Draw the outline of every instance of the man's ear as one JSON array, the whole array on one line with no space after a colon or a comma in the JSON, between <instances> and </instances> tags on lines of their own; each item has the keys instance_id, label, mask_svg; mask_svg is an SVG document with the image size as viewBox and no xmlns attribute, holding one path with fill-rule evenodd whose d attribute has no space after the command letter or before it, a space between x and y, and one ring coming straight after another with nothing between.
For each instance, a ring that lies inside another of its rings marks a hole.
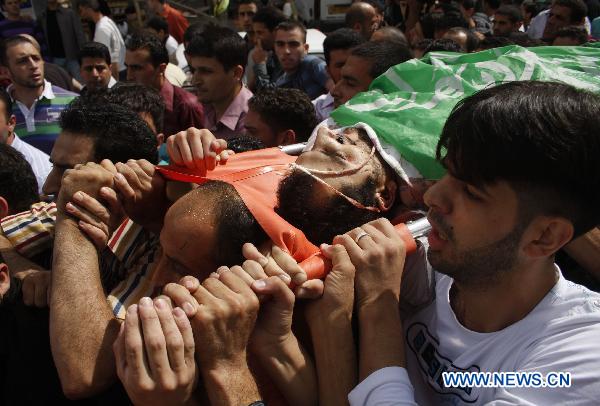
<instances>
[{"instance_id":1,"label":"man's ear","mask_svg":"<svg viewBox=\"0 0 600 406\"><path fill-rule=\"evenodd\" d=\"M164 133L160 133L156 135L158 148L164 143L165 137Z\"/></svg>"},{"instance_id":2,"label":"man's ear","mask_svg":"<svg viewBox=\"0 0 600 406\"><path fill-rule=\"evenodd\" d=\"M278 133L276 136L276 140L279 146L286 145L295 144L296 142L296 136L294 130L290 129L288 129Z\"/></svg>"},{"instance_id":3,"label":"man's ear","mask_svg":"<svg viewBox=\"0 0 600 406\"><path fill-rule=\"evenodd\" d=\"M523 249L526 254L531 257L549 257L555 253L570 241L572 240L574 233L573 225L570 221L562 217L546 216L539 216L533 220L523 236L525 245Z\"/></svg>"},{"instance_id":4,"label":"man's ear","mask_svg":"<svg viewBox=\"0 0 600 406\"><path fill-rule=\"evenodd\" d=\"M307 43L305 43L304 46L305 53L308 53L309 49L309 44Z\"/></svg>"},{"instance_id":5,"label":"man's ear","mask_svg":"<svg viewBox=\"0 0 600 406\"><path fill-rule=\"evenodd\" d=\"M16 125L16 119L15 115L11 115L7 123L8 131L9 129L9 134L12 134Z\"/></svg>"},{"instance_id":6,"label":"man's ear","mask_svg":"<svg viewBox=\"0 0 600 406\"><path fill-rule=\"evenodd\" d=\"M168 64L166 63L162 63L157 67L159 68L159 72L162 74L164 74L166 70Z\"/></svg>"},{"instance_id":7,"label":"man's ear","mask_svg":"<svg viewBox=\"0 0 600 406\"><path fill-rule=\"evenodd\" d=\"M377 206L381 211L385 212L389 211L394 204L397 196L397 191L398 187L397 183L395 179L388 179L380 190L376 194Z\"/></svg>"},{"instance_id":8,"label":"man's ear","mask_svg":"<svg viewBox=\"0 0 600 406\"><path fill-rule=\"evenodd\" d=\"M1 219L7 216L9 212L9 207L8 203L4 198L0 196L0 219Z\"/></svg>"},{"instance_id":9,"label":"man's ear","mask_svg":"<svg viewBox=\"0 0 600 406\"><path fill-rule=\"evenodd\" d=\"M0 263L0 297L4 296L8 291L10 287L10 277L8 269L8 266L4 263Z\"/></svg>"},{"instance_id":10,"label":"man's ear","mask_svg":"<svg viewBox=\"0 0 600 406\"><path fill-rule=\"evenodd\" d=\"M241 81L243 77L244 71L244 67L240 65L236 65L236 66L232 68L233 72L233 75L235 79Z\"/></svg>"}]
</instances>

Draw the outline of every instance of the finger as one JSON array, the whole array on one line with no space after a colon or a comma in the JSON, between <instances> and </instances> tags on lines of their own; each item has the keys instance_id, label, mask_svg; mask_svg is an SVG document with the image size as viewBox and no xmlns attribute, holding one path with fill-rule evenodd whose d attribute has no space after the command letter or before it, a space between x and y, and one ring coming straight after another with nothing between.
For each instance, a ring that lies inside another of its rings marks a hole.
<instances>
[{"instance_id":1,"label":"finger","mask_svg":"<svg viewBox=\"0 0 600 406\"><path fill-rule=\"evenodd\" d=\"M117 163L117 169L119 173L123 176L132 189L136 191L141 189L141 181L138 177L136 171L131 167L127 164L121 163Z\"/></svg>"},{"instance_id":2,"label":"finger","mask_svg":"<svg viewBox=\"0 0 600 406\"><path fill-rule=\"evenodd\" d=\"M288 253L283 250L277 246L273 246L271 253L273 260L277 263L278 267L282 269L285 273L289 275L293 283L299 285L303 283L307 280L307 276L303 269L299 266L295 259Z\"/></svg>"},{"instance_id":3,"label":"finger","mask_svg":"<svg viewBox=\"0 0 600 406\"><path fill-rule=\"evenodd\" d=\"M352 260L351 261L352 255L346 248L345 245L341 245L337 244L333 245L322 244L321 247L322 252L326 257L331 259L332 263L332 269L330 274L334 275L338 273L343 274L353 274L355 271L355 267ZM351 238L346 235L342 237ZM362 250L359 254L362 255Z\"/></svg>"},{"instance_id":4,"label":"finger","mask_svg":"<svg viewBox=\"0 0 600 406\"><path fill-rule=\"evenodd\" d=\"M129 160L126 164L135 174L140 186L144 183L149 183L151 180L151 175L150 177L139 164L136 160Z\"/></svg>"},{"instance_id":5,"label":"finger","mask_svg":"<svg viewBox=\"0 0 600 406\"><path fill-rule=\"evenodd\" d=\"M254 280L265 279L269 277L265 272L263 268L258 262L250 260L246 260L243 264L241 268L241 273L243 279L251 284ZM239 267L233 267L231 271L237 271Z\"/></svg>"},{"instance_id":6,"label":"finger","mask_svg":"<svg viewBox=\"0 0 600 406\"><path fill-rule=\"evenodd\" d=\"M189 128L187 132L182 132L180 137L175 138L175 146L178 150L181 156L182 160L182 164L190 169L194 169L194 165L193 154L190 148L189 141L189 133L190 131Z\"/></svg>"},{"instance_id":7,"label":"finger","mask_svg":"<svg viewBox=\"0 0 600 406\"><path fill-rule=\"evenodd\" d=\"M169 361L166 346L166 341L158 315L151 299L146 296L140 300L138 307L138 312L141 324L145 349L152 376L157 377L169 370Z\"/></svg>"},{"instance_id":8,"label":"finger","mask_svg":"<svg viewBox=\"0 0 600 406\"><path fill-rule=\"evenodd\" d=\"M170 297L169 297L165 295L161 294L162 295L158 295L154 300L160 299L164 300L171 310L174 308L173 302Z\"/></svg>"},{"instance_id":9,"label":"finger","mask_svg":"<svg viewBox=\"0 0 600 406\"><path fill-rule=\"evenodd\" d=\"M253 291L248 284L241 278L236 275L233 272L229 271L221 274L219 280L222 284L230 290L236 293L243 295L247 295ZM225 292L225 290L220 288L216 290L216 293L220 293ZM214 296L221 297L216 294Z\"/></svg>"},{"instance_id":10,"label":"finger","mask_svg":"<svg viewBox=\"0 0 600 406\"><path fill-rule=\"evenodd\" d=\"M81 208L92 214L94 216L101 222L108 223L110 218L110 214L105 206L101 204L98 200L90 196L86 192L80 191L74 194L72 198L74 203ZM111 190L110 188L104 187L107 189Z\"/></svg>"},{"instance_id":11,"label":"finger","mask_svg":"<svg viewBox=\"0 0 600 406\"><path fill-rule=\"evenodd\" d=\"M175 307L179 307L183 309L186 313L188 317L194 317L198 309L198 303L190 292L187 288L179 284L175 283L168 283L163 289L163 294L171 299L175 305Z\"/></svg>"},{"instance_id":12,"label":"finger","mask_svg":"<svg viewBox=\"0 0 600 406\"><path fill-rule=\"evenodd\" d=\"M166 345L168 359L171 369L177 372L185 369L184 347L183 338L176 323L171 309L167 302L160 298L156 298L154 301L154 306L160 322Z\"/></svg>"},{"instance_id":13,"label":"finger","mask_svg":"<svg viewBox=\"0 0 600 406\"><path fill-rule=\"evenodd\" d=\"M365 240L373 242L377 244L381 243L382 241L389 240L389 237L388 237L379 229L374 225L370 224L366 224L362 226L363 230L369 235L370 239L364 238L360 241Z\"/></svg>"},{"instance_id":14,"label":"finger","mask_svg":"<svg viewBox=\"0 0 600 406\"><path fill-rule=\"evenodd\" d=\"M300 286L295 288L294 292L297 298L302 299L318 299L323 295L324 291L324 282L318 278L313 280L309 280L304 283Z\"/></svg>"},{"instance_id":15,"label":"finger","mask_svg":"<svg viewBox=\"0 0 600 406\"><path fill-rule=\"evenodd\" d=\"M180 166L184 165L182 156L175 142L176 138L181 134L181 132L167 138L167 152L169 156L172 163Z\"/></svg>"},{"instance_id":16,"label":"finger","mask_svg":"<svg viewBox=\"0 0 600 406\"><path fill-rule=\"evenodd\" d=\"M141 159L136 161L138 165L149 178L153 178L155 171L155 165L145 159Z\"/></svg>"},{"instance_id":17,"label":"finger","mask_svg":"<svg viewBox=\"0 0 600 406\"><path fill-rule=\"evenodd\" d=\"M106 170L110 172L114 175L118 172L117 171L115 166L112 161L111 161L107 159L103 159L100 163L101 166Z\"/></svg>"},{"instance_id":18,"label":"finger","mask_svg":"<svg viewBox=\"0 0 600 406\"><path fill-rule=\"evenodd\" d=\"M114 178L114 182L116 190L120 193L122 197L125 202L133 202L135 199L135 192L133 188L129 184L125 177L119 172Z\"/></svg>"},{"instance_id":19,"label":"finger","mask_svg":"<svg viewBox=\"0 0 600 406\"><path fill-rule=\"evenodd\" d=\"M347 234L343 234L345 235L340 235L335 237L333 241L333 245L342 245L346 250L351 258L360 259L364 254L363 249L355 242L354 238ZM323 244L323 245L327 246L327 244ZM366 236L362 239L367 238Z\"/></svg>"},{"instance_id":20,"label":"finger","mask_svg":"<svg viewBox=\"0 0 600 406\"><path fill-rule=\"evenodd\" d=\"M252 287L253 291L257 294L273 296L272 297L274 301L274 305L283 310L291 311L293 308L295 299L294 294L284 282L279 278L274 276L266 279L258 280L253 282Z\"/></svg>"},{"instance_id":21,"label":"finger","mask_svg":"<svg viewBox=\"0 0 600 406\"><path fill-rule=\"evenodd\" d=\"M88 223L81 221L78 222L79 227L88 237L97 248L101 248L107 245L109 237L103 230Z\"/></svg>"},{"instance_id":22,"label":"finger","mask_svg":"<svg viewBox=\"0 0 600 406\"><path fill-rule=\"evenodd\" d=\"M184 357L185 365L188 367L192 366L195 361L194 357L195 349L195 345L193 333L190 321L183 310L179 308L175 308L173 311L173 315L177 326L181 334L183 341L184 353Z\"/></svg>"},{"instance_id":23,"label":"finger","mask_svg":"<svg viewBox=\"0 0 600 406\"><path fill-rule=\"evenodd\" d=\"M179 284L187 288L190 293L192 293L196 290L197 290L200 285L200 283L198 279L192 276L188 275L180 279Z\"/></svg>"},{"instance_id":24,"label":"finger","mask_svg":"<svg viewBox=\"0 0 600 406\"><path fill-rule=\"evenodd\" d=\"M193 167L197 169L202 174L206 174L205 155L205 148L202 144L202 137L193 127L188 130L188 142L193 162Z\"/></svg>"},{"instance_id":25,"label":"finger","mask_svg":"<svg viewBox=\"0 0 600 406\"><path fill-rule=\"evenodd\" d=\"M256 246L251 243L245 243L242 248L242 253L244 257L248 260L252 260L258 262L264 269L268 264L268 258L261 253Z\"/></svg>"},{"instance_id":26,"label":"finger","mask_svg":"<svg viewBox=\"0 0 600 406\"><path fill-rule=\"evenodd\" d=\"M108 234L108 228L106 224L97 217L86 210L69 202L66 204L65 209L69 214L75 217L82 222L87 223L104 231Z\"/></svg>"},{"instance_id":27,"label":"finger","mask_svg":"<svg viewBox=\"0 0 600 406\"><path fill-rule=\"evenodd\" d=\"M123 210L121 202L119 199L115 190L111 188L107 187L102 187L99 192L99 195L102 199L108 206L109 211L114 215L121 213Z\"/></svg>"},{"instance_id":28,"label":"finger","mask_svg":"<svg viewBox=\"0 0 600 406\"><path fill-rule=\"evenodd\" d=\"M144 344L142 338L142 332L140 324L140 320L138 314L138 305L133 305L128 308L124 324L125 324L124 331L125 356L127 365L132 374L135 382L150 379L148 366L144 354Z\"/></svg>"}]
</instances>

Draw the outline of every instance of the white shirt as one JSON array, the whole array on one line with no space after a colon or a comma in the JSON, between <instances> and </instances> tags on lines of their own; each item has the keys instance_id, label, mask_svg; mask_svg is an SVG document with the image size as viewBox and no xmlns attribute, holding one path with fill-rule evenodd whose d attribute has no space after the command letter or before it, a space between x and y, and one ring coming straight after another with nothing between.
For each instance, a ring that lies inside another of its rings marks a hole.
<instances>
[{"instance_id":1,"label":"white shirt","mask_svg":"<svg viewBox=\"0 0 600 406\"><path fill-rule=\"evenodd\" d=\"M175 58L172 60L177 60L175 56L175 54L179 45L177 41L170 35L169 36L165 44L165 47L168 53L170 59L171 58Z\"/></svg>"},{"instance_id":2,"label":"white shirt","mask_svg":"<svg viewBox=\"0 0 600 406\"><path fill-rule=\"evenodd\" d=\"M42 195L42 187L48 175L52 168L47 154L23 141L15 134L14 138L10 146L12 147L23 155L32 168L38 184L38 193Z\"/></svg>"},{"instance_id":3,"label":"white shirt","mask_svg":"<svg viewBox=\"0 0 600 406\"><path fill-rule=\"evenodd\" d=\"M24 104L20 101L13 98L13 100L19 108L25 119L26 127L28 132L32 132L36 130L35 121L35 109L38 101L45 98L50 100L56 98L53 92L51 83L44 79L44 88L43 92L34 102L30 109ZM14 85L10 84L7 89L8 94L12 96L12 91Z\"/></svg>"},{"instance_id":4,"label":"white shirt","mask_svg":"<svg viewBox=\"0 0 600 406\"><path fill-rule=\"evenodd\" d=\"M328 93L320 96L313 100L312 102L315 108L317 119L320 122L329 118L331 113L334 108L334 101L333 97L329 91Z\"/></svg>"},{"instance_id":5,"label":"white shirt","mask_svg":"<svg viewBox=\"0 0 600 406\"><path fill-rule=\"evenodd\" d=\"M103 16L96 24L94 37L93 41L102 43L109 48L112 62L117 62L119 67L119 71L122 71L126 69L125 64L125 54L126 48L123 39L119 30L115 23L108 16Z\"/></svg>"},{"instance_id":6,"label":"white shirt","mask_svg":"<svg viewBox=\"0 0 600 406\"><path fill-rule=\"evenodd\" d=\"M407 368L393 367L376 371L356 387L349 395L351 405L409 404L416 401L420 405L460 404L479 405L492 403L496 404L545 405L555 404L584 405L596 404L600 396L600 346L597 341L600 336L600 294L564 279L557 268L559 280L547 295L525 318L498 332L480 333L468 330L458 321L449 303L449 293L453 279L436 272L435 301L403 322ZM488 372L526 371L546 374L550 372L570 372L572 386L568 388L471 388L467 390L441 386L442 371L474 371ZM396 401L386 403L390 398Z\"/></svg>"}]
</instances>

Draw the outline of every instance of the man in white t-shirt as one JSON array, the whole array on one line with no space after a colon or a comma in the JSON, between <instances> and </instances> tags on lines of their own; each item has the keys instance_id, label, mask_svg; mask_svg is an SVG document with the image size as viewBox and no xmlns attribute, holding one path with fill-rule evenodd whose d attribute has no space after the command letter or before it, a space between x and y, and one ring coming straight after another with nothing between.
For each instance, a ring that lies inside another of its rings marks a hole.
<instances>
[{"instance_id":1,"label":"man in white t-shirt","mask_svg":"<svg viewBox=\"0 0 600 406\"><path fill-rule=\"evenodd\" d=\"M101 43L109 48L112 62L111 67L111 71L113 76L116 80L123 79L126 71L124 62L125 58L125 44L118 28L112 19L102 14L98 0L80 0L78 4L80 14L82 19L93 22L95 26L93 41Z\"/></svg>"}]
</instances>

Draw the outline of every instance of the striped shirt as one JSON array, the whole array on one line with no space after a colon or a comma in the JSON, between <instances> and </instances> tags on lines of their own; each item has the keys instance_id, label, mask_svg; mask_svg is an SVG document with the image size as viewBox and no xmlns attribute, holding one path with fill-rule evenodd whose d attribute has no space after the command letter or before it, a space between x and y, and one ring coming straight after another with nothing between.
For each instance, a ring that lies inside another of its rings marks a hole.
<instances>
[{"instance_id":1,"label":"striped shirt","mask_svg":"<svg viewBox=\"0 0 600 406\"><path fill-rule=\"evenodd\" d=\"M124 319L127 307L138 302L143 296L153 296L154 290L153 276L160 258L159 241L158 235L149 232L130 220L125 220L115 232L109 241L108 246L100 255L100 270L103 287L108 292L107 301L116 318ZM47 203L41 202L33 205L29 211L6 217L0 221L0 229L19 254L30 259L34 256L52 249L54 240L54 229L57 211L55 203Z\"/></svg>"},{"instance_id":2,"label":"striped shirt","mask_svg":"<svg viewBox=\"0 0 600 406\"><path fill-rule=\"evenodd\" d=\"M53 85L44 79L44 90L41 96L29 108L19 101L14 99L13 94L13 85L9 86L7 90L13 99L13 113L16 117L16 123L15 131L21 139L48 154L50 154L55 141L61 130L59 124L59 118L61 113L66 107L77 95L77 94Z\"/></svg>"}]
</instances>

